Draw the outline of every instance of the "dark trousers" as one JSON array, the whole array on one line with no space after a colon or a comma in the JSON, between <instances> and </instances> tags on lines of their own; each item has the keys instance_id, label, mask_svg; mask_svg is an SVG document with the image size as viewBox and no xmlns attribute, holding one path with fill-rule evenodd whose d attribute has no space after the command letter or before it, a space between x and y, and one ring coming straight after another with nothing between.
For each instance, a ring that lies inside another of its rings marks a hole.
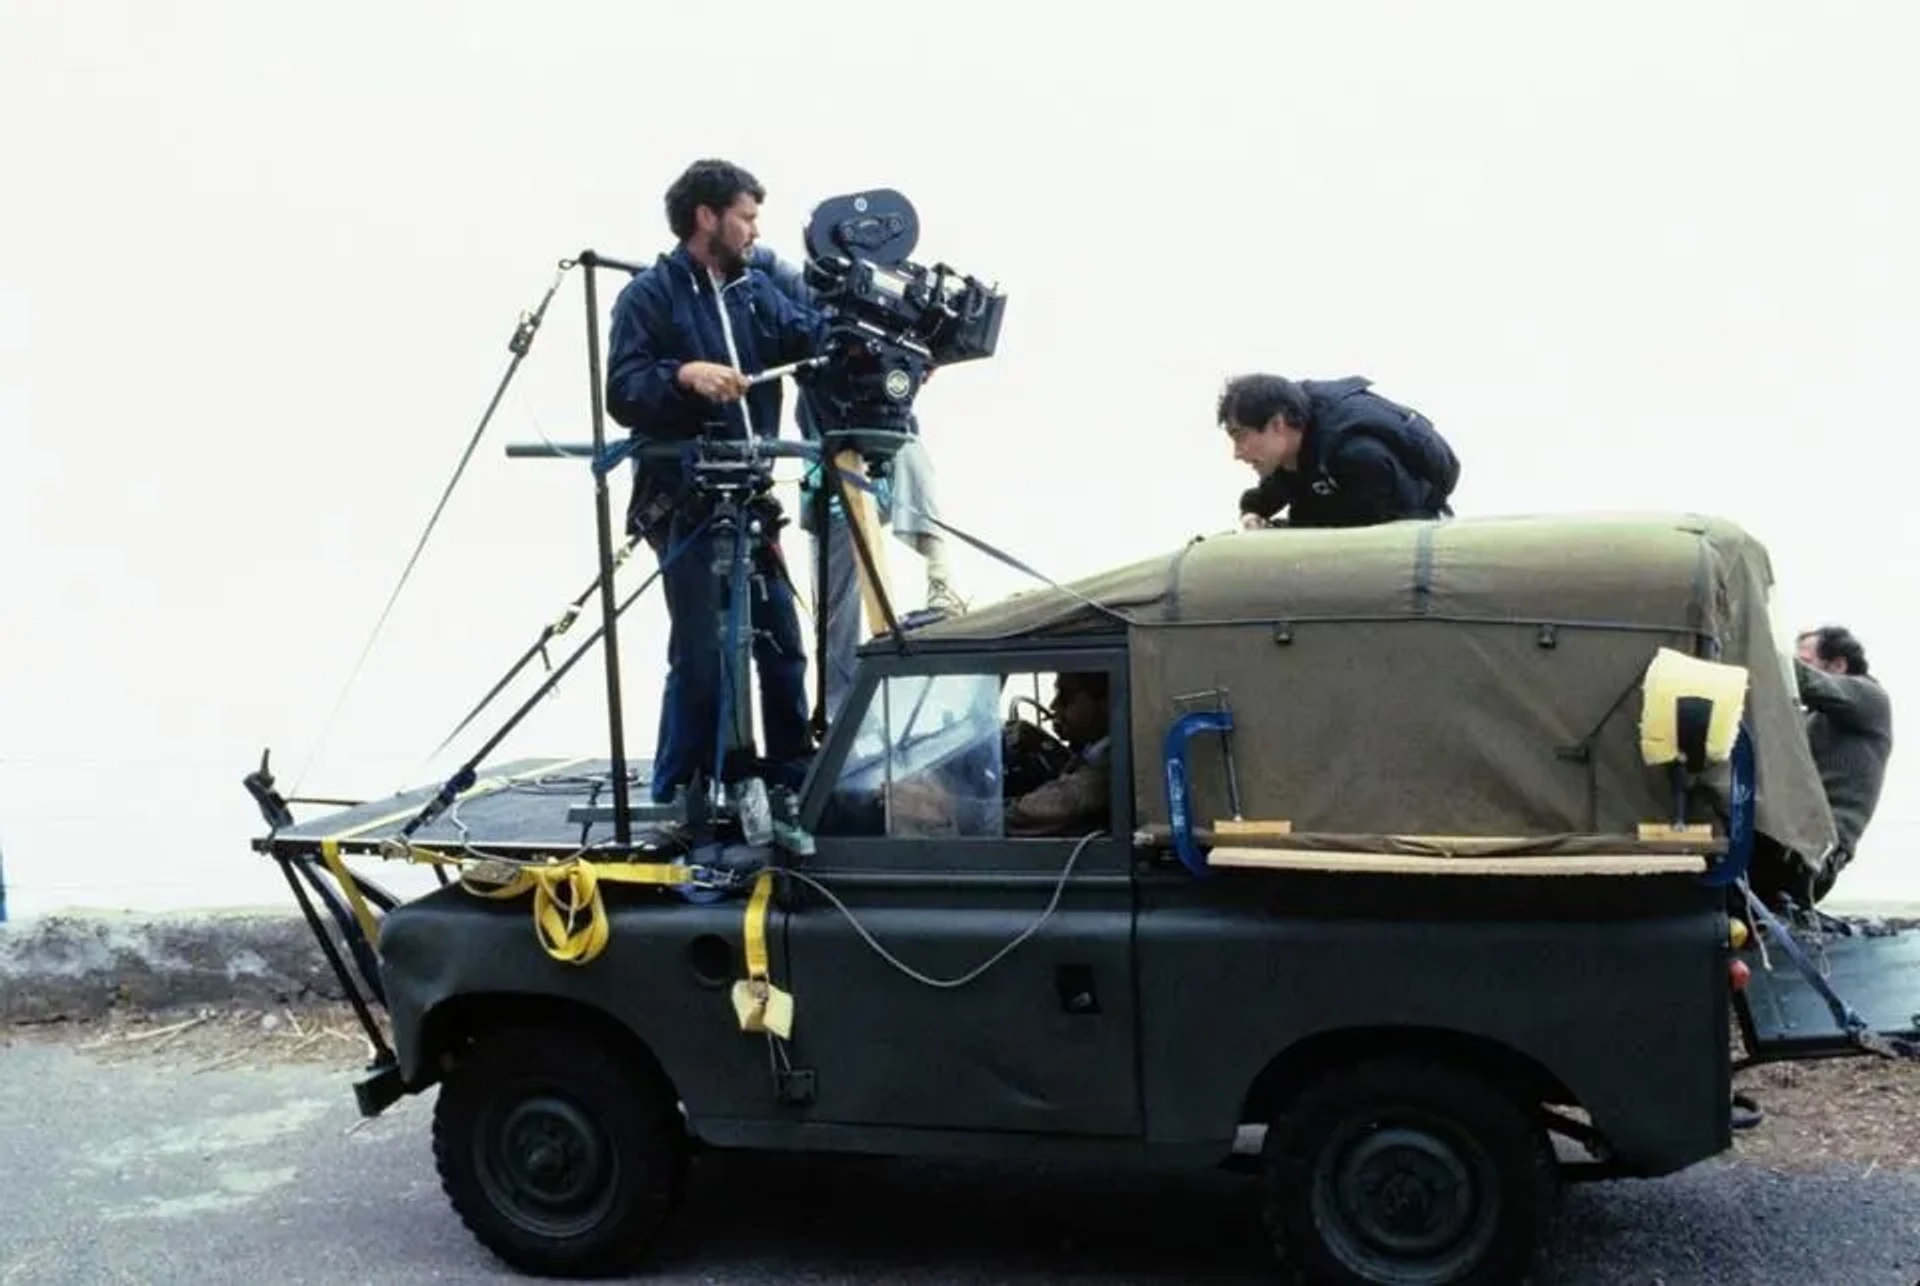
<instances>
[{"instance_id":1,"label":"dark trousers","mask_svg":"<svg viewBox=\"0 0 1920 1286\"><path fill-rule=\"evenodd\" d=\"M651 784L653 802L669 803L676 788L689 783L696 771L711 779L715 768L722 688L728 680L721 609L726 605L727 584L715 568L716 540L711 532L703 532L677 555L660 577L670 618L667 669ZM753 630L752 659L759 681L760 709L772 784L800 787L813 749L808 720L805 643L793 595L777 550L770 549L748 563L747 571L760 573L748 586L748 613L739 628ZM686 540L696 523L680 519L665 542L653 543L657 558Z\"/></svg>"}]
</instances>

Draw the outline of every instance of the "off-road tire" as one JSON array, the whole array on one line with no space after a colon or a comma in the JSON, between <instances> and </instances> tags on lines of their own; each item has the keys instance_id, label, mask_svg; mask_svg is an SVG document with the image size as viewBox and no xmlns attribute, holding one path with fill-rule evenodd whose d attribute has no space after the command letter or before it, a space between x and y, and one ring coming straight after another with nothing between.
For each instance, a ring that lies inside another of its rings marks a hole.
<instances>
[{"instance_id":1,"label":"off-road tire","mask_svg":"<svg viewBox=\"0 0 1920 1286\"><path fill-rule=\"evenodd\" d=\"M444 1192L471 1235L501 1260L525 1274L592 1278L629 1270L645 1255L684 1192L688 1142L674 1097L659 1076L581 1032L561 1027L522 1027L489 1034L448 1074L439 1092L433 1117L433 1149Z\"/></svg>"},{"instance_id":2,"label":"off-road tire","mask_svg":"<svg viewBox=\"0 0 1920 1286\"><path fill-rule=\"evenodd\" d=\"M1300 1282L1408 1286L1506 1286L1525 1281L1552 1223L1561 1184L1550 1140L1530 1109L1475 1072L1442 1060L1383 1059L1331 1070L1295 1098L1269 1127L1262 1155L1262 1219L1277 1260L1288 1278ZM1385 1242L1396 1235L1402 1246L1397 1252Z\"/></svg>"}]
</instances>

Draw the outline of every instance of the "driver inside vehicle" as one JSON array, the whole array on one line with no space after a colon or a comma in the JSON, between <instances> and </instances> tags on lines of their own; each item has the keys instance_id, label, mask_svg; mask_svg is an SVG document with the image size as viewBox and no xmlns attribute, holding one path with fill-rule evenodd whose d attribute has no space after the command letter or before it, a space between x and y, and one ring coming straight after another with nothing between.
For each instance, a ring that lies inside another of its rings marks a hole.
<instances>
[{"instance_id":1,"label":"driver inside vehicle","mask_svg":"<svg viewBox=\"0 0 1920 1286\"><path fill-rule=\"evenodd\" d=\"M1108 825L1111 790L1109 743L1108 675L1104 672L1075 672L1058 675L1048 710L1066 753L1058 758L1053 776L1004 800L1003 834L1014 837L1081 835ZM894 783L887 792L893 833L941 834L950 824L953 802L946 792L925 779ZM1009 761L1047 739L1046 734L1020 721L1008 722L1003 744ZM1018 775L1009 769L1009 782L1017 782Z\"/></svg>"}]
</instances>

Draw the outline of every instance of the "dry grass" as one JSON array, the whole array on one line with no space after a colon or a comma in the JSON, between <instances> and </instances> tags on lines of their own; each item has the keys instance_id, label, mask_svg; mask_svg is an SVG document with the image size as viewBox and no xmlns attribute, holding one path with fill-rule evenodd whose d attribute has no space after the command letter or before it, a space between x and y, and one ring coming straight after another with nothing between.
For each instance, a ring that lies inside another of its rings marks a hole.
<instances>
[{"instance_id":1,"label":"dry grass","mask_svg":"<svg viewBox=\"0 0 1920 1286\"><path fill-rule=\"evenodd\" d=\"M253 1069L294 1064L333 1066L355 1072L370 1060L373 1051L351 1007L338 1003L309 1003L272 1009L207 1007L149 1012L114 1013L100 1019L16 1024L0 1030L0 1048L15 1041L60 1045L107 1064L144 1058L201 1071Z\"/></svg>"},{"instance_id":2,"label":"dry grass","mask_svg":"<svg viewBox=\"0 0 1920 1286\"><path fill-rule=\"evenodd\" d=\"M1920 1169L1920 1061L1862 1057L1766 1065L1745 1069L1735 1077L1735 1087L1751 1096L1765 1115L1757 1127L1735 1133L1734 1156L1780 1171L1839 1167Z\"/></svg>"}]
</instances>

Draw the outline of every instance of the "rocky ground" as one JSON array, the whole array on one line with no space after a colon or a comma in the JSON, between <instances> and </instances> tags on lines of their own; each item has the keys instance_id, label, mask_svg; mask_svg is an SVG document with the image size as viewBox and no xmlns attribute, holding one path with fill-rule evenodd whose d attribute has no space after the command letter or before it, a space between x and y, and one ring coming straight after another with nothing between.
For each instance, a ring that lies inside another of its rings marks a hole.
<instances>
[{"instance_id":1,"label":"rocky ground","mask_svg":"<svg viewBox=\"0 0 1920 1286\"><path fill-rule=\"evenodd\" d=\"M1754 1067L1736 1074L1735 1085L1755 1100L1765 1115L1757 1128L1736 1132L1733 1157L1781 1172L1858 1167L1861 1172L1920 1167L1920 1063L1860 1057ZM0 1028L0 1047L15 1041L59 1043L103 1062L154 1059L207 1071L296 1063L337 1066L343 1073L355 1071L370 1058L371 1049L351 1007L343 1003L312 1001L272 1007L201 1007L152 1011L117 1011L98 1019L13 1023Z\"/></svg>"}]
</instances>

